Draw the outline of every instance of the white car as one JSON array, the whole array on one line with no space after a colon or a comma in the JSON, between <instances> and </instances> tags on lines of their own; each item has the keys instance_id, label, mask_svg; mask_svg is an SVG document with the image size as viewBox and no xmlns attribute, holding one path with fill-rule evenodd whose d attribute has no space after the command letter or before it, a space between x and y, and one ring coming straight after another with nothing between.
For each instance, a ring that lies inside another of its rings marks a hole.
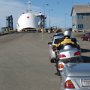
<instances>
[{"instance_id":1,"label":"white car","mask_svg":"<svg viewBox=\"0 0 90 90\"><path fill-rule=\"evenodd\" d=\"M48 42L49 46L50 58L51 62L54 63L56 58L56 53L55 55L56 47L55 49L54 45L58 44L63 37L63 34L59 35L54 35L52 41L53 42Z\"/></svg>"},{"instance_id":2,"label":"white car","mask_svg":"<svg viewBox=\"0 0 90 90\"><path fill-rule=\"evenodd\" d=\"M62 75L61 84L63 89L61 90L90 90L90 63L68 63L67 66L66 64L62 73Z\"/></svg>"}]
</instances>

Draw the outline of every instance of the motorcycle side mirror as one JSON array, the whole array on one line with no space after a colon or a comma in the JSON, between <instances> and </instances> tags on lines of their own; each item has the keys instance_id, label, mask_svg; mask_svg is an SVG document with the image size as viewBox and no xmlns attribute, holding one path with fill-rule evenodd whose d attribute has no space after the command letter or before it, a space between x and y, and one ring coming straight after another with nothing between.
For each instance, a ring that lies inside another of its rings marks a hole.
<instances>
[{"instance_id":1,"label":"motorcycle side mirror","mask_svg":"<svg viewBox=\"0 0 90 90\"><path fill-rule=\"evenodd\" d=\"M48 44L52 44L52 42L48 42Z\"/></svg>"}]
</instances>

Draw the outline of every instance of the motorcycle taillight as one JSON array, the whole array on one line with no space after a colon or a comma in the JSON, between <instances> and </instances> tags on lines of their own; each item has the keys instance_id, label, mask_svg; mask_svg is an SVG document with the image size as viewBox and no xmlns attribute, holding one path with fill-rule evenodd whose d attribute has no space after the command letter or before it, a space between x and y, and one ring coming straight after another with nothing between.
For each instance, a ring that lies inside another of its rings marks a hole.
<instances>
[{"instance_id":1,"label":"motorcycle taillight","mask_svg":"<svg viewBox=\"0 0 90 90\"><path fill-rule=\"evenodd\" d=\"M61 71L63 71L65 65L63 63L59 63L58 65L58 69Z\"/></svg>"},{"instance_id":2,"label":"motorcycle taillight","mask_svg":"<svg viewBox=\"0 0 90 90\"><path fill-rule=\"evenodd\" d=\"M75 56L80 55L81 55L80 51L78 51L74 53Z\"/></svg>"},{"instance_id":3,"label":"motorcycle taillight","mask_svg":"<svg viewBox=\"0 0 90 90\"><path fill-rule=\"evenodd\" d=\"M59 58L63 58L67 56L66 55L62 54L61 55L60 53Z\"/></svg>"}]
</instances>

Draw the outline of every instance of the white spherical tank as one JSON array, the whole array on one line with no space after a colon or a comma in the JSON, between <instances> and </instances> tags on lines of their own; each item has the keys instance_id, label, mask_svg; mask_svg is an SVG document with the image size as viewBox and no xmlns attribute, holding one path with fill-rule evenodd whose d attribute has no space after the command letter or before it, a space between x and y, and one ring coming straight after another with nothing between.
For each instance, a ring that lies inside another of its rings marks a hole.
<instances>
[{"instance_id":1,"label":"white spherical tank","mask_svg":"<svg viewBox=\"0 0 90 90\"><path fill-rule=\"evenodd\" d=\"M17 31L19 32L23 30L29 28L27 29L38 28L38 26L37 17L32 13L25 13L23 14L19 17L19 18L17 22Z\"/></svg>"}]
</instances>

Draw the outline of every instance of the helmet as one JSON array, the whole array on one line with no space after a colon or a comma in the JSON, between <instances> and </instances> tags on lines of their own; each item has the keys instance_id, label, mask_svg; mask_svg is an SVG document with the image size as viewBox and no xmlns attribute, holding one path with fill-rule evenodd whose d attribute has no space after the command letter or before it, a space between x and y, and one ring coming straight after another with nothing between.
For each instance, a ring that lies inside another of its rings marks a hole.
<instances>
[{"instance_id":1,"label":"helmet","mask_svg":"<svg viewBox=\"0 0 90 90\"><path fill-rule=\"evenodd\" d=\"M64 36L70 37L71 35L71 31L70 30L66 30L64 33Z\"/></svg>"}]
</instances>

